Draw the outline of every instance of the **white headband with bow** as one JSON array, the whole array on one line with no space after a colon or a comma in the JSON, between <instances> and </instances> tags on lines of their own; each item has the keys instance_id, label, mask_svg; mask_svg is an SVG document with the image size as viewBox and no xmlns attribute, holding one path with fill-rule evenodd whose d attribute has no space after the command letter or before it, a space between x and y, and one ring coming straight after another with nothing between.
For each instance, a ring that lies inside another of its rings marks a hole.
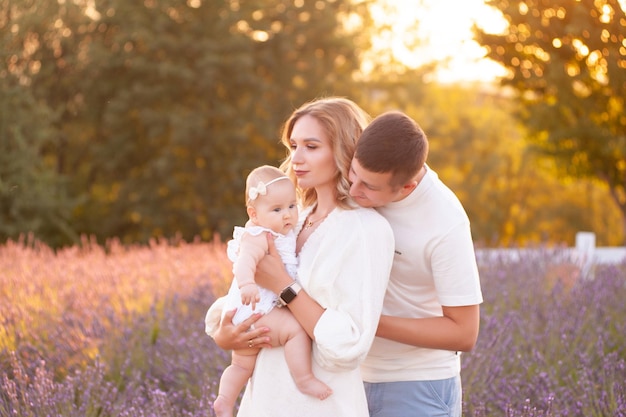
<instances>
[{"instance_id":1,"label":"white headband with bow","mask_svg":"<svg viewBox=\"0 0 626 417\"><path fill-rule=\"evenodd\" d=\"M260 195L267 195L267 187L275 182L284 179L290 179L284 175L283 177L279 177L272 180L266 183L259 181L256 187L252 187L249 189L248 196L250 201L254 201Z\"/></svg>"}]
</instances>

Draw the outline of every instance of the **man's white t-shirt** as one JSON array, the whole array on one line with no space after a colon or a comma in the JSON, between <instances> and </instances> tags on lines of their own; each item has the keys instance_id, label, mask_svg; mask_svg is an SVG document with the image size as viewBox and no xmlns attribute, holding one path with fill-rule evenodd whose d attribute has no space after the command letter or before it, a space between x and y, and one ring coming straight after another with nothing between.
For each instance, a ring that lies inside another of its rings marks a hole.
<instances>
[{"instance_id":1,"label":"man's white t-shirt","mask_svg":"<svg viewBox=\"0 0 626 417\"><path fill-rule=\"evenodd\" d=\"M377 210L387 219L393 230L395 238L395 255L392 270L383 305L383 315L418 318L443 316L442 306L462 306L479 304L483 302L469 220L459 200L450 189L441 182L435 172L426 167L427 172L414 191L401 201L391 203ZM361 366L364 382L379 382L436 380L454 377L460 373L460 358L457 352L417 347L376 337L366 359Z\"/></svg>"}]
</instances>

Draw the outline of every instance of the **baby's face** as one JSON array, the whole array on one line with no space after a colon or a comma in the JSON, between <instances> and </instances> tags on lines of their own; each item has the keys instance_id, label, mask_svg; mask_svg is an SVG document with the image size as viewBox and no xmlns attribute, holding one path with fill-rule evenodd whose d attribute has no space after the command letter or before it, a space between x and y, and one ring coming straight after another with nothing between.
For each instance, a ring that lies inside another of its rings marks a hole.
<instances>
[{"instance_id":1,"label":"baby's face","mask_svg":"<svg viewBox=\"0 0 626 417\"><path fill-rule=\"evenodd\" d=\"M295 187L291 181L287 180L283 180L273 183L267 187L267 194L259 196L253 203L256 214L252 221L259 226L265 227L283 235L286 234L294 228L298 220L298 212Z\"/></svg>"}]
</instances>

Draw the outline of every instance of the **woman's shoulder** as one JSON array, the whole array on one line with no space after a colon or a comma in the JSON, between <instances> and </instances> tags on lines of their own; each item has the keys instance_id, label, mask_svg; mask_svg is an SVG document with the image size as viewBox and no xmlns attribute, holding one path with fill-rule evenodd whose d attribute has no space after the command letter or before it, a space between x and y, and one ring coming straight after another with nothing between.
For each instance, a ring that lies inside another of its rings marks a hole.
<instances>
[{"instance_id":1,"label":"woman's shoulder","mask_svg":"<svg viewBox=\"0 0 626 417\"><path fill-rule=\"evenodd\" d=\"M326 238L339 241L348 246L356 242L360 242L377 251L383 251L392 250L394 243L394 238L393 231L387 220L375 210L371 208L364 208L359 207L350 210L340 209L334 222L329 226Z\"/></svg>"},{"instance_id":2,"label":"woman's shoulder","mask_svg":"<svg viewBox=\"0 0 626 417\"><path fill-rule=\"evenodd\" d=\"M369 217L373 218L377 217L382 218L384 217L378 213L375 209L371 208L366 208L358 206L354 208L345 209L343 208L336 208L342 215L348 217L361 218L365 218Z\"/></svg>"},{"instance_id":3,"label":"woman's shoulder","mask_svg":"<svg viewBox=\"0 0 626 417\"><path fill-rule=\"evenodd\" d=\"M338 218L343 222L346 222L353 226L361 224L368 228L375 227L376 226L391 230L390 226L385 218L373 208L368 208L359 207L351 209L339 209L339 214Z\"/></svg>"}]
</instances>

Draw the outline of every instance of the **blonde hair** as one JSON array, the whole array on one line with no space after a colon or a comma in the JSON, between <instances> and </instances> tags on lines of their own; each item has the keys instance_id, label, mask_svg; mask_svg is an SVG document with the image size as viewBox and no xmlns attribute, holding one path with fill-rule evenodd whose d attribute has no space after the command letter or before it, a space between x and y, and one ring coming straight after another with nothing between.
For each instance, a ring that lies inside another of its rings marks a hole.
<instances>
[{"instance_id":1,"label":"blonde hair","mask_svg":"<svg viewBox=\"0 0 626 417\"><path fill-rule=\"evenodd\" d=\"M314 100L303 105L295 111L286 122L282 130L281 141L288 150L288 155L280 167L289 177L293 181L297 184L291 161L291 148L290 139L295 123L304 116L308 115L315 118L320 124L330 140L337 170L335 177L336 184L335 195L338 206L344 208L353 208L357 206L349 195L350 184L348 178L349 171L357 140L371 119L369 115L355 103L348 99L340 97L328 97ZM309 207L317 201L317 195L314 188L304 189L296 186L302 207Z\"/></svg>"},{"instance_id":2,"label":"blonde hair","mask_svg":"<svg viewBox=\"0 0 626 417\"><path fill-rule=\"evenodd\" d=\"M264 165L253 169L247 177L246 181L246 185L245 196L246 206L252 206L253 202L250 198L250 192L253 187L258 187L260 182L262 182L266 184L273 180L278 179L276 178L286 177L286 174L278 168L273 166L268 165Z\"/></svg>"}]
</instances>

